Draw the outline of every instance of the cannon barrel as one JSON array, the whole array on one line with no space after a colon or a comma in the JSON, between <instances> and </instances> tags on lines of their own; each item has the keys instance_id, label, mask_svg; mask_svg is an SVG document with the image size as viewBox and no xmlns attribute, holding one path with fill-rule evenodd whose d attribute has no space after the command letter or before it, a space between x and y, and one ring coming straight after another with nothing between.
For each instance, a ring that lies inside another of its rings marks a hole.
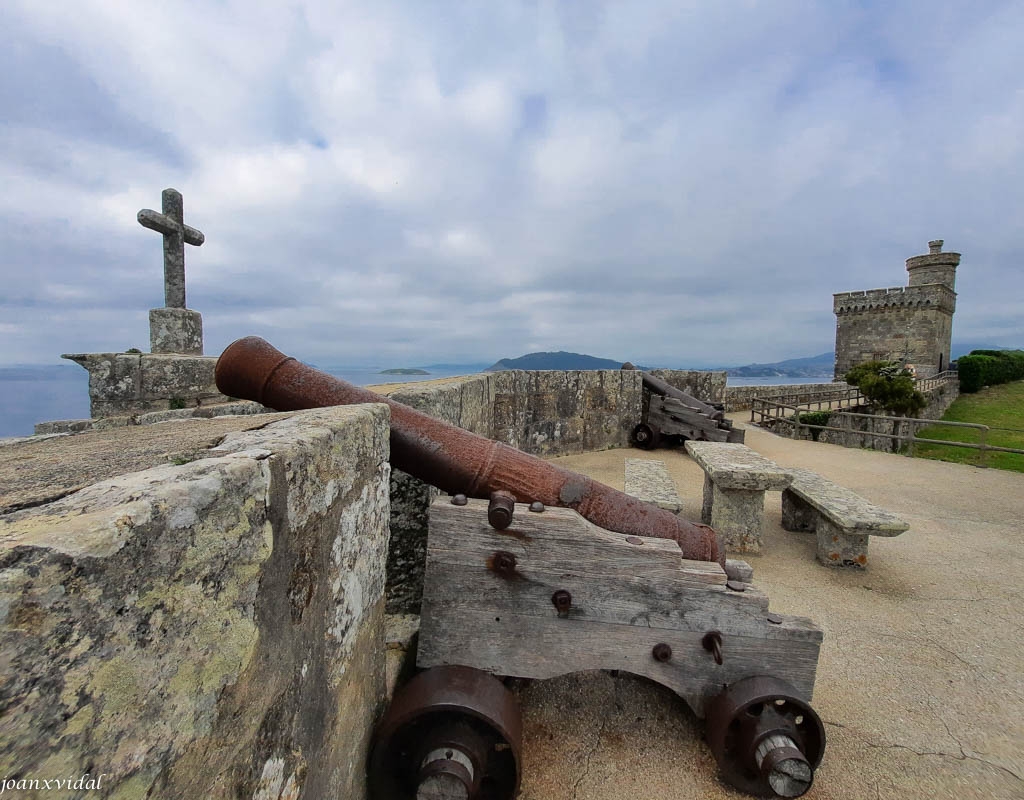
<instances>
[{"instance_id":1,"label":"cannon barrel","mask_svg":"<svg viewBox=\"0 0 1024 800\"><path fill-rule=\"evenodd\" d=\"M639 370L641 375L643 385L649 390L659 395L675 398L686 405L697 409L706 414L708 418L717 421L724 420L725 416L724 412L682 391L663 380L643 370ZM637 369L627 362L621 369Z\"/></svg>"},{"instance_id":2,"label":"cannon barrel","mask_svg":"<svg viewBox=\"0 0 1024 800\"><path fill-rule=\"evenodd\" d=\"M724 562L725 553L711 528L682 519L664 510L514 448L453 426L388 398L347 383L284 354L259 337L245 337L228 346L218 360L215 373L218 389L227 396L252 400L279 411L285 411L356 403L385 403L391 408L391 465L445 491L486 499L495 491L509 491L521 504L536 501L549 505L569 507L602 528L626 534L677 540L685 559Z\"/></svg>"}]
</instances>

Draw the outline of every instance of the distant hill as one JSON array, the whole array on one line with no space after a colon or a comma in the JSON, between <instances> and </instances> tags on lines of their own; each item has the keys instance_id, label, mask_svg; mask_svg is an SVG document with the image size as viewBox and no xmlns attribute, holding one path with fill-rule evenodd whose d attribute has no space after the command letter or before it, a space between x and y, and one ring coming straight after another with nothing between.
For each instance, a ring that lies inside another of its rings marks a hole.
<instances>
[{"instance_id":1,"label":"distant hill","mask_svg":"<svg viewBox=\"0 0 1024 800\"><path fill-rule=\"evenodd\" d=\"M383 370L378 374L387 375L429 375L430 373L424 369L414 368L393 368Z\"/></svg>"},{"instance_id":2,"label":"distant hill","mask_svg":"<svg viewBox=\"0 0 1024 800\"><path fill-rule=\"evenodd\" d=\"M583 370L620 369L623 362L610 359L600 358L588 355L561 351L556 352L540 352L527 354L517 358L501 359L484 371L521 370Z\"/></svg>"},{"instance_id":3,"label":"distant hill","mask_svg":"<svg viewBox=\"0 0 1024 800\"><path fill-rule=\"evenodd\" d=\"M761 364L756 363L737 367L727 367L726 370L730 376L743 377L806 377L831 376L834 369L834 352L827 352L815 356L789 359L773 363Z\"/></svg>"},{"instance_id":4,"label":"distant hill","mask_svg":"<svg viewBox=\"0 0 1024 800\"><path fill-rule=\"evenodd\" d=\"M975 350L1012 350L1017 348L1001 346L983 342L958 342L952 343L950 357L954 360Z\"/></svg>"},{"instance_id":5,"label":"distant hill","mask_svg":"<svg viewBox=\"0 0 1024 800\"><path fill-rule=\"evenodd\" d=\"M471 363L444 363L421 365L420 368L431 372L462 371L466 374L473 374L487 370L488 366L486 362L473 362Z\"/></svg>"}]
</instances>

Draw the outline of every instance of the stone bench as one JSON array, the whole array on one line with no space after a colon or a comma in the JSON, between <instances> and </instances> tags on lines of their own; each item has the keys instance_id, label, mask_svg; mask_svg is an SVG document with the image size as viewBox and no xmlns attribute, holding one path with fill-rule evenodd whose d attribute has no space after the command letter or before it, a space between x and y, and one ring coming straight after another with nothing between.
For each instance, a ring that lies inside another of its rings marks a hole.
<instances>
[{"instance_id":1,"label":"stone bench","mask_svg":"<svg viewBox=\"0 0 1024 800\"><path fill-rule=\"evenodd\" d=\"M626 458L625 463L625 493L678 514L683 507L674 483L669 475L663 461L658 460ZM749 584L753 579L753 569L747 562L740 560L726 559L725 570L728 579Z\"/></svg>"},{"instance_id":2,"label":"stone bench","mask_svg":"<svg viewBox=\"0 0 1024 800\"><path fill-rule=\"evenodd\" d=\"M834 567L849 566L863 568L867 562L868 536L873 535L890 537L896 536L908 529L909 525L892 513L880 508L846 488L837 485L809 470L792 468L793 482L782 494L782 527L791 531L815 531L817 538L817 560L824 565Z\"/></svg>"},{"instance_id":3,"label":"stone bench","mask_svg":"<svg viewBox=\"0 0 1024 800\"><path fill-rule=\"evenodd\" d=\"M674 482L668 473L664 463L659 460L627 458L625 462L625 476L624 487L625 493L675 513L681 511L682 505Z\"/></svg>"},{"instance_id":4,"label":"stone bench","mask_svg":"<svg viewBox=\"0 0 1024 800\"><path fill-rule=\"evenodd\" d=\"M764 514L764 493L768 490L778 491L789 487L792 472L763 457L743 444L710 442L688 440L684 443L686 450L705 472L702 514L702 522L711 526L723 537L727 548L744 552L760 552L763 540Z\"/></svg>"}]
</instances>

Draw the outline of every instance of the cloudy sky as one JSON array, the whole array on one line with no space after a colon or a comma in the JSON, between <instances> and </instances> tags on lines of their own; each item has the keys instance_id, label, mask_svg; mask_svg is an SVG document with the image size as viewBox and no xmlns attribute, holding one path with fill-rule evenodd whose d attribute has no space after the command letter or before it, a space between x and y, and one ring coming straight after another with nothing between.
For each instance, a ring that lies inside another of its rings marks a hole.
<instances>
[{"instance_id":1,"label":"cloudy sky","mask_svg":"<svg viewBox=\"0 0 1024 800\"><path fill-rule=\"evenodd\" d=\"M183 192L186 222L205 232L206 244L186 251L188 306L203 313L208 355L242 335L261 334L284 351L321 364L391 366L493 360L537 350L566 349L666 366L761 362L828 351L834 342L833 292L905 284L904 261L937 237L962 255L954 339L1024 346L1024 5L1018 1L740 2L344 2L3 0L0 11L0 363L51 362L62 352L148 349L148 309L163 304L160 237L136 223L139 208L158 208L163 187Z\"/></svg>"}]
</instances>

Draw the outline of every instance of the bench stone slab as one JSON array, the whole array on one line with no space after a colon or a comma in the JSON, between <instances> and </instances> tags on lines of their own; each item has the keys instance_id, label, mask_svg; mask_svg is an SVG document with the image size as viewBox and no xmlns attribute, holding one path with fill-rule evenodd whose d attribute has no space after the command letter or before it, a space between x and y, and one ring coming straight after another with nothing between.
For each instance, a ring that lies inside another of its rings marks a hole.
<instances>
[{"instance_id":1,"label":"bench stone slab","mask_svg":"<svg viewBox=\"0 0 1024 800\"><path fill-rule=\"evenodd\" d=\"M778 491L786 488L791 483L790 471L781 467L743 444L731 443L707 442L689 440L685 442L686 450L702 468L707 476L721 489L766 490Z\"/></svg>"},{"instance_id":2,"label":"bench stone slab","mask_svg":"<svg viewBox=\"0 0 1024 800\"><path fill-rule=\"evenodd\" d=\"M782 527L792 531L815 531L817 539L817 560L827 566L866 567L869 535L895 536L907 530L909 525L894 514L876 506L853 492L830 481L809 470L793 468L793 483L782 494Z\"/></svg>"},{"instance_id":3,"label":"bench stone slab","mask_svg":"<svg viewBox=\"0 0 1024 800\"><path fill-rule=\"evenodd\" d=\"M676 487L663 462L659 460L626 458L625 463L625 493L656 505L661 508L676 513L681 512L682 506Z\"/></svg>"},{"instance_id":4,"label":"bench stone slab","mask_svg":"<svg viewBox=\"0 0 1024 800\"><path fill-rule=\"evenodd\" d=\"M702 513L702 521L715 529L729 549L753 553L760 553L763 540L764 512L764 494L766 490L781 490L790 484L790 472L742 444L693 441L685 442L686 450L705 472Z\"/></svg>"}]
</instances>

